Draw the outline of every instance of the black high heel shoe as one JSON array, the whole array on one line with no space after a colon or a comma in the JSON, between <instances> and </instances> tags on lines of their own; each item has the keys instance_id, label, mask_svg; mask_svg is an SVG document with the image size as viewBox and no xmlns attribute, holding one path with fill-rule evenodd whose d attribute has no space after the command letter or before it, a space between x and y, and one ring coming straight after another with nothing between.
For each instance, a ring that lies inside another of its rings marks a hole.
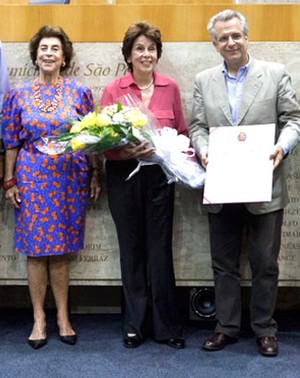
<instances>
[{"instance_id":1,"label":"black high heel shoe","mask_svg":"<svg viewBox=\"0 0 300 378\"><path fill-rule=\"evenodd\" d=\"M173 348L177 349L181 349L185 348L185 340L182 338L176 337L178 338L172 338L167 341L167 345Z\"/></svg>"},{"instance_id":2,"label":"black high heel shoe","mask_svg":"<svg viewBox=\"0 0 300 378\"><path fill-rule=\"evenodd\" d=\"M77 336L76 334L74 335L67 335L65 336L59 335L60 341L66 344L71 345L75 345L77 342Z\"/></svg>"},{"instance_id":3,"label":"black high heel shoe","mask_svg":"<svg viewBox=\"0 0 300 378\"><path fill-rule=\"evenodd\" d=\"M47 338L43 338L45 339L28 339L28 342L31 347L36 350L36 349L40 349L41 348L47 344Z\"/></svg>"},{"instance_id":4,"label":"black high heel shoe","mask_svg":"<svg viewBox=\"0 0 300 378\"><path fill-rule=\"evenodd\" d=\"M142 342L138 335L131 335L133 336L126 335L126 336L123 340L123 345L127 348L136 348L140 346Z\"/></svg>"}]
</instances>

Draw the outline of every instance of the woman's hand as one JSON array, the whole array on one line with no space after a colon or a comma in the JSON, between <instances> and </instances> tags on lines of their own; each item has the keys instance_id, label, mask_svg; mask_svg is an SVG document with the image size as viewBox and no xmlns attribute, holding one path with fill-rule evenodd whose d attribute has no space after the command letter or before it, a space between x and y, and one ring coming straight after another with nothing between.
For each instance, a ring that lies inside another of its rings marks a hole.
<instances>
[{"instance_id":1,"label":"woman's hand","mask_svg":"<svg viewBox=\"0 0 300 378\"><path fill-rule=\"evenodd\" d=\"M101 181L101 173L100 169L97 168L92 171L90 181L90 197L94 199L95 202L100 196L102 188Z\"/></svg>"},{"instance_id":2,"label":"woman's hand","mask_svg":"<svg viewBox=\"0 0 300 378\"><path fill-rule=\"evenodd\" d=\"M91 154L88 159L89 159L90 175L89 179L90 181L90 197L94 199L95 202L100 196L102 187L101 183L102 167L101 155L99 154Z\"/></svg>"},{"instance_id":3,"label":"woman's hand","mask_svg":"<svg viewBox=\"0 0 300 378\"><path fill-rule=\"evenodd\" d=\"M14 178L14 174L16 161L18 154L19 150L16 146L16 148L6 150L5 157L5 174L3 188L5 191L5 197L9 204L13 205L17 209L19 209L21 201L16 179Z\"/></svg>"},{"instance_id":4,"label":"woman's hand","mask_svg":"<svg viewBox=\"0 0 300 378\"><path fill-rule=\"evenodd\" d=\"M21 201L19 193L19 190L16 184L14 186L7 190L6 189L5 196L6 200L17 209L20 209L20 205Z\"/></svg>"},{"instance_id":5,"label":"woman's hand","mask_svg":"<svg viewBox=\"0 0 300 378\"><path fill-rule=\"evenodd\" d=\"M156 149L152 147L148 148L146 147L149 142L147 141L143 141L142 143L137 146L129 144L128 144L123 148L120 151L119 155L122 160L135 159L139 158L146 159L151 157L155 150Z\"/></svg>"}]
</instances>

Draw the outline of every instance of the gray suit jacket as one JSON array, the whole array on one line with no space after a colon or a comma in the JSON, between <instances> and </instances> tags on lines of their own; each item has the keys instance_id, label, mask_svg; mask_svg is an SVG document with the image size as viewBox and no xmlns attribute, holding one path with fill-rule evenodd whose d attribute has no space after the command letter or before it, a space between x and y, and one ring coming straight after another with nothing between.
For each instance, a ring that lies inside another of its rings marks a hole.
<instances>
[{"instance_id":1,"label":"gray suit jacket","mask_svg":"<svg viewBox=\"0 0 300 378\"><path fill-rule=\"evenodd\" d=\"M236 125L250 125L276 123L276 143L288 144L291 150L300 142L300 107L291 84L291 78L286 72L284 66L278 63L268 62L251 59L248 73L243 88L243 92ZM208 147L209 127L216 126L232 126L232 119L228 99L225 80L221 65L201 72L196 77L194 89L194 102L191 121L188 129L192 144L200 157L201 148ZM249 211L254 214L262 214L281 209L288 204L288 195L285 181L284 166L282 164L274 171L273 180L272 202L246 204ZM219 212L223 205L208 205L208 211Z\"/></svg>"}]
</instances>

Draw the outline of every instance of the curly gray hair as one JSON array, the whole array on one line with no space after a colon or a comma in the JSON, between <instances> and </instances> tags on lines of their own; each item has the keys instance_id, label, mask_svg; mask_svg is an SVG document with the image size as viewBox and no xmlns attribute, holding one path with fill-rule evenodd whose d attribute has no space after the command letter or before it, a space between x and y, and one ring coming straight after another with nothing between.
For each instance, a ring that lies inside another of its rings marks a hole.
<instances>
[{"instance_id":1,"label":"curly gray hair","mask_svg":"<svg viewBox=\"0 0 300 378\"><path fill-rule=\"evenodd\" d=\"M225 22L229 21L234 18L237 18L240 22L242 26L243 33L246 37L248 34L248 25L245 17L242 13L232 10L228 9L220 12L212 17L209 21L207 27L208 33L209 33L212 40L212 41L216 41L217 39L217 35L215 29L215 25L217 21Z\"/></svg>"}]
</instances>

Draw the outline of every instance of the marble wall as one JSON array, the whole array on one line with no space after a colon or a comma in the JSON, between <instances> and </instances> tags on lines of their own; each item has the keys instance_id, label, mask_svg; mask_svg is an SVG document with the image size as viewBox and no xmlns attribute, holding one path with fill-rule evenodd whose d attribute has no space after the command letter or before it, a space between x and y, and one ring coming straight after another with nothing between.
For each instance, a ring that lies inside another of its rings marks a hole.
<instances>
[{"instance_id":1,"label":"marble wall","mask_svg":"<svg viewBox=\"0 0 300 378\"><path fill-rule=\"evenodd\" d=\"M190 286L212 285L212 275L210 264L207 218L201 208L201 191L178 186L176 192L176 207L174 223L174 256L177 285ZM89 203L86 231L85 247L83 251L70 257L71 261L71 283L75 285L120 285L119 254L114 225L109 212L104 187L104 192L98 203ZM158 65L158 70L176 80L180 87L185 116L188 123L192 105L193 83L196 73L206 68L218 64L221 60L210 43L174 43L163 43L163 55ZM81 81L92 89L96 103L98 103L104 86L110 81L124 74L126 67L123 61L120 43L75 43L76 58L69 72L70 76ZM285 212L285 218L282 233L282 244L280 256L280 286L298 286L300 282L300 237L299 218L300 208L299 204L300 192L300 148L298 147L292 154L286 163L287 167L287 179L291 201ZM15 253L12 248L13 234L13 210L6 205L1 192L0 203L0 284L26 284L25 258ZM300 43L251 43L250 52L253 57L285 63L291 75L299 100L300 98ZM5 43L3 47L7 60L12 85L33 78L35 73L28 56L28 46L24 43ZM250 276L246 256L242 256L241 270L244 285L248 285Z\"/></svg>"}]
</instances>

